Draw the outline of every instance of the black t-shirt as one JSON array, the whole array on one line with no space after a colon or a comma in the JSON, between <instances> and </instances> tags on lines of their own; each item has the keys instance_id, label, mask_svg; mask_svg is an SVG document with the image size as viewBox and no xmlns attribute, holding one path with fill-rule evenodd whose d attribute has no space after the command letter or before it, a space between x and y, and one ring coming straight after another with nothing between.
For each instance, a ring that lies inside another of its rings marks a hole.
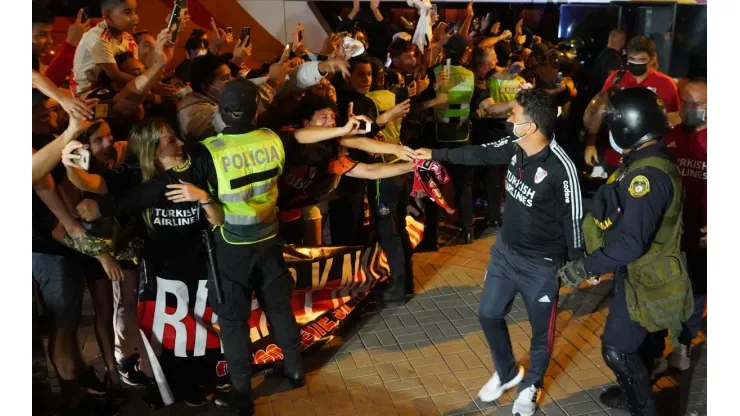
<instances>
[{"instance_id":1,"label":"black t-shirt","mask_svg":"<svg viewBox=\"0 0 740 416\"><path fill-rule=\"evenodd\" d=\"M144 216L152 229L147 228L150 235L144 249L145 257L159 263L159 259L172 264L173 259L199 259L205 249L201 241L201 231L209 226L208 220L198 202L189 202L175 203L168 200L165 194L170 190L166 185L179 184L181 180L208 191L208 174L203 163L198 163L202 157L211 158L204 146L196 144L188 152L190 162L180 169L171 169L161 175L157 175L139 187L141 174L137 171L135 163L126 165L122 171L117 173L109 173L106 177L106 183L111 176L115 176L112 186L126 191L116 193L111 190L109 196L98 199L101 212L104 216L119 215L127 212L132 216Z\"/></svg>"}]
</instances>

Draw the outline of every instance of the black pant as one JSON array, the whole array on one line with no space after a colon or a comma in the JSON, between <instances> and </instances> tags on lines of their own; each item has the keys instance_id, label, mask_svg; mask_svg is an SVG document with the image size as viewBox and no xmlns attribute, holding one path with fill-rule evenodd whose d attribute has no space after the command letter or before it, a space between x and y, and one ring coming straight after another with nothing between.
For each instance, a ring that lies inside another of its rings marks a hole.
<instances>
[{"instance_id":1,"label":"black pant","mask_svg":"<svg viewBox=\"0 0 740 416\"><path fill-rule=\"evenodd\" d=\"M444 163L443 165L452 179L455 193L455 200L454 207L458 210L456 214L464 236L473 232L474 204L472 193L472 186L474 170L472 166L458 165ZM438 235L439 211L439 206L428 198L425 201L425 240L435 242Z\"/></svg>"},{"instance_id":2,"label":"black pant","mask_svg":"<svg viewBox=\"0 0 740 416\"><path fill-rule=\"evenodd\" d=\"M361 245L364 243L361 233L362 227L364 220L364 186L353 193L345 193L338 199L333 200L329 202L329 215L331 238L331 244L335 246L342 246Z\"/></svg>"},{"instance_id":3,"label":"black pant","mask_svg":"<svg viewBox=\"0 0 740 416\"><path fill-rule=\"evenodd\" d=\"M251 393L251 375L250 330L248 322L251 314L252 296L254 290L260 304L266 315L277 344L282 349L286 370L292 371L301 366L301 358L298 349L300 340L299 331L290 302L294 281L286 266L282 250L283 244L275 238L253 244L233 245L223 241L221 234L218 230L214 233L216 261L223 290L223 304L218 303L210 279L208 283L209 301L218 317L221 339L233 386L236 391L247 395Z\"/></svg>"},{"instance_id":4,"label":"black pant","mask_svg":"<svg viewBox=\"0 0 740 416\"><path fill-rule=\"evenodd\" d=\"M479 317L483 331L489 344L496 370L501 380L507 383L517 375L517 369L505 317L510 311L516 294L521 293L532 329L529 367L524 378L520 384L519 392L532 385L540 387L552 353L559 286L556 274L558 265L542 260L524 257L513 252L499 239L491 249L491 256L484 280L484 286L480 304Z\"/></svg>"},{"instance_id":5,"label":"black pant","mask_svg":"<svg viewBox=\"0 0 740 416\"><path fill-rule=\"evenodd\" d=\"M633 414L646 415L652 415L657 414L652 396L650 374L653 367L653 360L662 354L666 331L660 331L652 334L640 324L630 318L626 302L625 283L627 276L625 270L618 270L614 276L614 287L613 296L609 305L609 312L602 337L602 354L605 361L615 374L620 387L625 394Z\"/></svg>"},{"instance_id":6,"label":"black pant","mask_svg":"<svg viewBox=\"0 0 740 416\"><path fill-rule=\"evenodd\" d=\"M391 273L390 280L389 295L399 297L405 294L413 293L413 283L412 260L413 251L406 227L406 211L409 204L410 180L407 175L399 176L370 182L368 186L368 198L379 242L387 257Z\"/></svg>"}]
</instances>

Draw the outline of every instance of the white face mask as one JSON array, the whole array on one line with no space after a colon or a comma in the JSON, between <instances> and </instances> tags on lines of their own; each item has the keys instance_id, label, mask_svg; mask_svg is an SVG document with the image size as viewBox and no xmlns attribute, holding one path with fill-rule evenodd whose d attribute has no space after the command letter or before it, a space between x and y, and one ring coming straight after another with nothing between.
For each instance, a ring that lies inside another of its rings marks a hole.
<instances>
[{"instance_id":1,"label":"white face mask","mask_svg":"<svg viewBox=\"0 0 740 416\"><path fill-rule=\"evenodd\" d=\"M512 136L517 138L510 141L514 142L512 143L516 143L518 142L529 135L529 133L525 133L524 135L520 136L516 133L516 128L519 126L526 125L531 123L533 122L526 122L522 123L512 123L512 126L510 131Z\"/></svg>"},{"instance_id":2,"label":"white face mask","mask_svg":"<svg viewBox=\"0 0 740 416\"><path fill-rule=\"evenodd\" d=\"M623 149L617 145L615 141L611 132L610 130L609 134L609 138L610 144L613 150L620 154L624 153L623 152Z\"/></svg>"},{"instance_id":3,"label":"white face mask","mask_svg":"<svg viewBox=\"0 0 740 416\"><path fill-rule=\"evenodd\" d=\"M175 93L175 95L177 98L181 98L193 92L192 88L189 86L187 86L182 88Z\"/></svg>"}]
</instances>

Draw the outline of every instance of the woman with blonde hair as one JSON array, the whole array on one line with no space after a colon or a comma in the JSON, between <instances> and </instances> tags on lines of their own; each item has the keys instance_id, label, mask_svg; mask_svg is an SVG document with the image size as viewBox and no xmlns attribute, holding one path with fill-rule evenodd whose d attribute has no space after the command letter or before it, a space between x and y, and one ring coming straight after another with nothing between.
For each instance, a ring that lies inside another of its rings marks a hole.
<instances>
[{"instance_id":1,"label":"woman with blonde hair","mask_svg":"<svg viewBox=\"0 0 740 416\"><path fill-rule=\"evenodd\" d=\"M100 211L105 215L119 215L125 212L140 213L146 230L146 237L141 256L145 262L144 274L148 280L173 280L189 282L207 279L206 249L201 239L201 231L211 225L221 225L224 220L223 208L208 192L206 172L198 161L203 156L208 157L206 149L199 144L194 145L192 153L187 152L183 141L178 138L173 129L164 119L153 117L144 120L135 125L129 134L128 149L131 155L138 163L135 172L129 173L140 180L141 184L130 188L123 192L109 195L98 200ZM192 359L179 363L175 357L174 376L168 381L176 396L184 400L187 405L196 407L206 405L205 395L198 386L203 369L187 365ZM156 384L148 383L150 407L161 407L161 399L156 389Z\"/></svg>"}]
</instances>

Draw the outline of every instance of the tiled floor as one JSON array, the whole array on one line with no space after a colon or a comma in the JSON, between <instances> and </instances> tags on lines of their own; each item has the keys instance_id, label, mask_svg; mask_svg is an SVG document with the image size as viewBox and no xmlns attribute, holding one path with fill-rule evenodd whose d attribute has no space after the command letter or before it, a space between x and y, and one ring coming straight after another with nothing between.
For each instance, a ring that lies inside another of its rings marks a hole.
<instances>
[{"instance_id":1,"label":"tiled floor","mask_svg":"<svg viewBox=\"0 0 740 416\"><path fill-rule=\"evenodd\" d=\"M284 381L267 371L255 376L253 382L257 399L257 415L402 415L510 415L514 391L508 392L494 404L477 401L477 392L494 371L488 347L478 322L477 313L489 248L495 238L489 237L468 246L445 247L437 253L419 253L414 256L414 269L418 294L404 306L379 310L373 303L366 304L354 323L347 326L330 342L305 354L307 386L291 391ZM606 409L598 401L598 394L614 383L614 377L601 358L600 337L607 315L607 296L612 282L607 280L598 287L573 294L562 289L556 327L555 349L546 376L538 415L554 416L565 415L624 415L628 413ZM702 332L691 369L683 373L670 372L659 380L654 389L665 415L706 415L706 332ZM510 335L516 358L527 366L531 328L521 299L517 299L508 318ZM225 415L212 405L194 410L179 403L159 411L155 415ZM99 367L101 363L95 340L89 327L81 331L85 341L85 357ZM124 415L146 414L140 390L129 390L131 401L125 408Z\"/></svg>"}]
</instances>

